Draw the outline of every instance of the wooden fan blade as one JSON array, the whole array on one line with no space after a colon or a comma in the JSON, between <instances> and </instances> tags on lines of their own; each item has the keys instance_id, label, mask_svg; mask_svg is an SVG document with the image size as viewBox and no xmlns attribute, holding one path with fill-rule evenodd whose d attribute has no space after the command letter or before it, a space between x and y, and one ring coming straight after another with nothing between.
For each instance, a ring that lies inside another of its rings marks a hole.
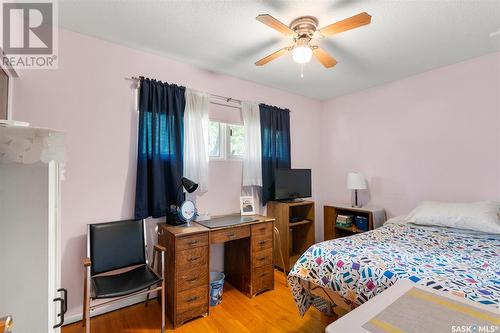
<instances>
[{"instance_id":1,"label":"wooden fan blade","mask_svg":"<svg viewBox=\"0 0 500 333\"><path fill-rule=\"evenodd\" d=\"M280 32L286 35L290 35L295 33L295 32L286 25L275 18L268 14L261 14L256 17L257 20Z\"/></svg>"},{"instance_id":2,"label":"wooden fan blade","mask_svg":"<svg viewBox=\"0 0 500 333\"><path fill-rule=\"evenodd\" d=\"M322 36L328 36L336 34L342 32L360 27L371 23L371 16L365 12L364 12L332 24L325 27L319 30Z\"/></svg>"},{"instance_id":3,"label":"wooden fan blade","mask_svg":"<svg viewBox=\"0 0 500 333\"><path fill-rule=\"evenodd\" d=\"M338 62L323 49L319 47L317 47L313 49L313 53L316 58L324 67L329 68L334 67L337 63Z\"/></svg>"},{"instance_id":4,"label":"wooden fan blade","mask_svg":"<svg viewBox=\"0 0 500 333\"><path fill-rule=\"evenodd\" d=\"M255 61L255 65L260 66L264 65L273 60L285 54L290 49L287 47L285 47L261 59L256 62Z\"/></svg>"}]
</instances>

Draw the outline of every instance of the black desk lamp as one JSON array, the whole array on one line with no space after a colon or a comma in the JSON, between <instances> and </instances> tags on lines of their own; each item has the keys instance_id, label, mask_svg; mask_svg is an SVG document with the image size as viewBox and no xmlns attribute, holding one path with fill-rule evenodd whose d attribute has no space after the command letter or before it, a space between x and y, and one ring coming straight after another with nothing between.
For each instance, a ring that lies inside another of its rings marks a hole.
<instances>
[{"instance_id":1,"label":"black desk lamp","mask_svg":"<svg viewBox=\"0 0 500 333\"><path fill-rule=\"evenodd\" d=\"M178 187L177 189L176 202L178 206L179 204L179 197L180 191L182 188L183 187L188 193L192 193L193 192L198 188L198 184L189 179L185 177L182 177L181 179L181 183Z\"/></svg>"},{"instance_id":2,"label":"black desk lamp","mask_svg":"<svg viewBox=\"0 0 500 333\"><path fill-rule=\"evenodd\" d=\"M176 196L176 203L171 205L170 208L170 213L167 218L167 223L174 225L180 224L184 223L179 221L178 222L177 214L180 203L179 197L181 193L182 188L184 188L188 193L192 193L198 188L198 184L191 180L185 177L181 177L181 182L177 189Z\"/></svg>"}]
</instances>

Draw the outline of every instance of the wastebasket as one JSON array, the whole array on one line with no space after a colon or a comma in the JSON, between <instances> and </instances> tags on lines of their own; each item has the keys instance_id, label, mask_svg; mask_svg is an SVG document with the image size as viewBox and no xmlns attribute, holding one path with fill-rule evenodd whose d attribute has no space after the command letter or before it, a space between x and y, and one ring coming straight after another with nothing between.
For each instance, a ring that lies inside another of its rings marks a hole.
<instances>
[{"instance_id":1,"label":"wastebasket","mask_svg":"<svg viewBox=\"0 0 500 333\"><path fill-rule=\"evenodd\" d=\"M210 306L215 306L220 303L221 303L222 298L224 281L225 275L221 272L210 272Z\"/></svg>"}]
</instances>

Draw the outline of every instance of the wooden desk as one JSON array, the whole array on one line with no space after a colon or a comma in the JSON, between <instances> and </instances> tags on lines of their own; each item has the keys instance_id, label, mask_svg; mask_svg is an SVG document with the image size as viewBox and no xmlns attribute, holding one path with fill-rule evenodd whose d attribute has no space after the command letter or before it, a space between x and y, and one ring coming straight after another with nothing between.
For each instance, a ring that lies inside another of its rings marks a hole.
<instances>
[{"instance_id":1,"label":"wooden desk","mask_svg":"<svg viewBox=\"0 0 500 333\"><path fill-rule=\"evenodd\" d=\"M158 224L158 240L160 245L166 248L165 265L166 286L165 290L166 310L166 315L175 328L195 317L209 315L209 294L210 244L224 243L225 280L250 298L263 291L274 289L273 261L273 218L256 216L257 221L212 229L207 228L194 222L191 227L181 226L172 226L162 223Z\"/></svg>"}]
</instances>

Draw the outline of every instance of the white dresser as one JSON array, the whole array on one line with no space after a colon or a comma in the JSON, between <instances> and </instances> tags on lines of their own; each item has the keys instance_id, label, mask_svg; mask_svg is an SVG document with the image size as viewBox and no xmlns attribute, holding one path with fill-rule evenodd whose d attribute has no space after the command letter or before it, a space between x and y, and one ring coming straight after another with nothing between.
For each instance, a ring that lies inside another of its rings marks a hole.
<instances>
[{"instance_id":1,"label":"white dresser","mask_svg":"<svg viewBox=\"0 0 500 333\"><path fill-rule=\"evenodd\" d=\"M53 130L25 127L0 127L0 316L13 315L13 332L18 333L59 332L66 308L67 293L60 286L61 255L60 242L61 225L60 220L60 192L61 168L64 156L63 134Z\"/></svg>"}]
</instances>

